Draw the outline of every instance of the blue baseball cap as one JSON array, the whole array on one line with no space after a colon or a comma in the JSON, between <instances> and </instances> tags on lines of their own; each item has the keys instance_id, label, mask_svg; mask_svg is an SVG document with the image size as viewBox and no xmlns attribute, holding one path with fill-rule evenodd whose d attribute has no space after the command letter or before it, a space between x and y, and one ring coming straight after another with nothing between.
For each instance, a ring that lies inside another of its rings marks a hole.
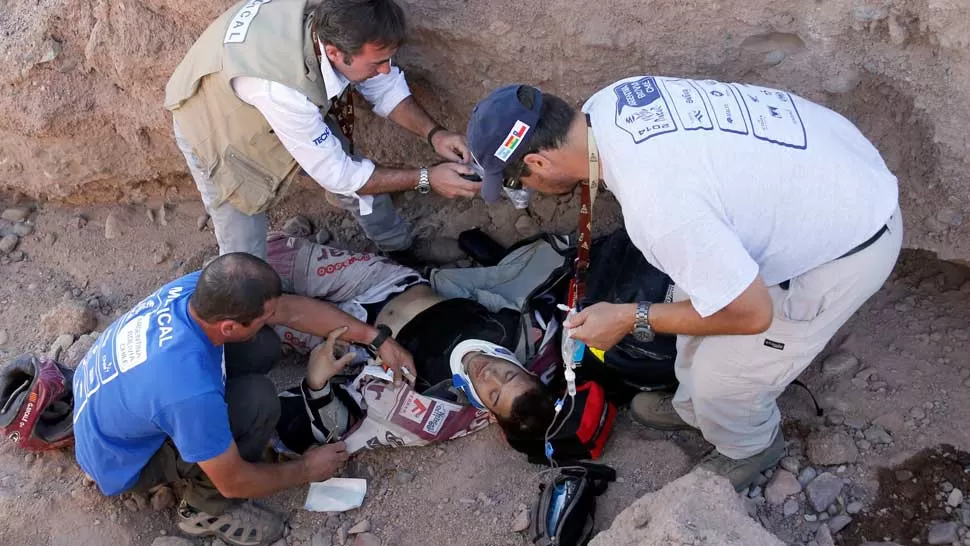
<instances>
[{"instance_id":1,"label":"blue baseball cap","mask_svg":"<svg viewBox=\"0 0 970 546\"><path fill-rule=\"evenodd\" d=\"M479 173L482 178L481 195L486 202L493 203L500 198L504 181L504 170L508 162L520 160L529 149L529 143L534 133L542 103L541 93L537 93L532 109L528 108L518 99L517 94L522 85L516 84L496 89L474 107L467 131L467 139L471 154L482 172Z\"/></svg>"}]
</instances>

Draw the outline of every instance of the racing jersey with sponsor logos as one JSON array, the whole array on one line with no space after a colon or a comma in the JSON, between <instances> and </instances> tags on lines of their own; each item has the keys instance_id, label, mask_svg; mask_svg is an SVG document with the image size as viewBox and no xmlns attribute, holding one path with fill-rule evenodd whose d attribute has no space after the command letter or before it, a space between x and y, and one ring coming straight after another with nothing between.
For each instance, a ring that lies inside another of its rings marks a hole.
<instances>
[{"instance_id":1,"label":"racing jersey with sponsor logos","mask_svg":"<svg viewBox=\"0 0 970 546\"><path fill-rule=\"evenodd\" d=\"M710 316L737 298L759 274L770 287L837 258L876 233L898 207L898 183L876 149L850 121L833 111L785 91L738 83L645 76L624 79L599 91L584 104L602 160L604 181L621 205L628 234L650 263L668 274L688 295L699 315Z\"/></svg>"},{"instance_id":2,"label":"racing jersey with sponsor logos","mask_svg":"<svg viewBox=\"0 0 970 546\"><path fill-rule=\"evenodd\" d=\"M200 274L196 272L169 283L142 301L108 327L78 366L74 379L74 428L77 460L84 471L94 479L104 494L111 495L125 491L136 482L142 469L168 437L172 439L182 459L188 462L204 461L223 453L232 441L224 395L225 376L222 346L214 346L189 314L188 305Z\"/></svg>"}]
</instances>

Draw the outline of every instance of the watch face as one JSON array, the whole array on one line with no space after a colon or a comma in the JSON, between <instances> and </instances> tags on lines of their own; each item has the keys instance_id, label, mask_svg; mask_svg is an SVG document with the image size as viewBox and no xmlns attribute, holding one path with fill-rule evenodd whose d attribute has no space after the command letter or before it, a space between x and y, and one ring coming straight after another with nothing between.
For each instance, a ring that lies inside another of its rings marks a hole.
<instances>
[{"instance_id":1,"label":"watch face","mask_svg":"<svg viewBox=\"0 0 970 546\"><path fill-rule=\"evenodd\" d=\"M654 334L650 330L642 328L638 328L633 331L633 336L637 341L642 342L651 342L654 338Z\"/></svg>"},{"instance_id":2,"label":"watch face","mask_svg":"<svg viewBox=\"0 0 970 546\"><path fill-rule=\"evenodd\" d=\"M417 191L421 194L426 194L430 193L431 188L429 183L426 185L420 185L417 187Z\"/></svg>"}]
</instances>

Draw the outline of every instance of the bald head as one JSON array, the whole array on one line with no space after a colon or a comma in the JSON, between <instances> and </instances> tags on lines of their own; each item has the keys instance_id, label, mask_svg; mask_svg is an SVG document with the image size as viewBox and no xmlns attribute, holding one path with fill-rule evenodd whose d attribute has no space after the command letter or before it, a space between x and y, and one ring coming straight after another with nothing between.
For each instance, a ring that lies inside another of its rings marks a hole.
<instances>
[{"instance_id":1,"label":"bald head","mask_svg":"<svg viewBox=\"0 0 970 546\"><path fill-rule=\"evenodd\" d=\"M266 302L282 296L281 280L273 268L261 259L246 253L230 253L217 258L203 269L195 290L190 299L190 305L199 318L208 323L229 320L248 326L253 320L263 315Z\"/></svg>"}]
</instances>

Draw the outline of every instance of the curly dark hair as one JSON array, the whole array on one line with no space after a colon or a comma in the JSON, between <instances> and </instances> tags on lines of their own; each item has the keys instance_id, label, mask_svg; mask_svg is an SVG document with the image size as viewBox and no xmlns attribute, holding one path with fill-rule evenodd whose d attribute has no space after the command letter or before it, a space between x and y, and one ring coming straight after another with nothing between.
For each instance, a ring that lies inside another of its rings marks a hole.
<instances>
[{"instance_id":1,"label":"curly dark hair","mask_svg":"<svg viewBox=\"0 0 970 546\"><path fill-rule=\"evenodd\" d=\"M534 387L517 397L512 403L511 414L508 418L496 417L510 446L517 451L527 455L530 460L537 458L544 458L545 433L555 417L554 402L553 397L542 383L535 379Z\"/></svg>"}]
</instances>

